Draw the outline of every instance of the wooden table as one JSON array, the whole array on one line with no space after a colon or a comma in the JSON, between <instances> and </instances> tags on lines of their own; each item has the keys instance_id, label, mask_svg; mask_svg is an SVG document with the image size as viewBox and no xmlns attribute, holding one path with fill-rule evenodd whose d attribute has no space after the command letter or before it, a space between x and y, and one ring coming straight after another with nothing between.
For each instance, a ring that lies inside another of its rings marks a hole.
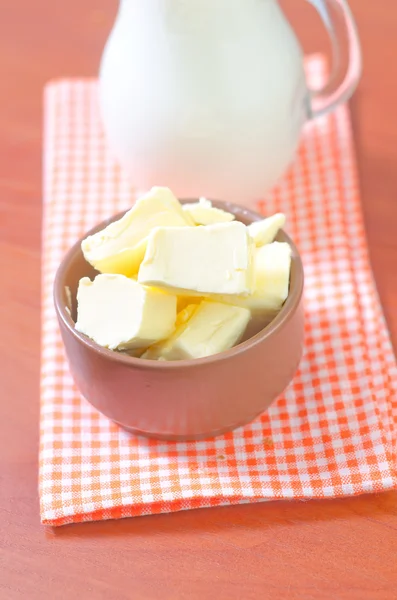
<instances>
[{"instance_id":1,"label":"wooden table","mask_svg":"<svg viewBox=\"0 0 397 600\"><path fill-rule=\"evenodd\" d=\"M387 600L397 598L397 492L336 501L273 503L195 511L176 514L48 529L40 526L37 487L40 269L42 88L47 79L61 75L94 75L116 8L116 0L34 0L0 0L0 72L2 85L0 97L0 366L0 600L29 599L166 599L305 599ZM366 71L352 107L362 187L362 197L373 266L393 338L397 342L397 238L394 231L397 224L397 87L396 70L397 38L397 4L391 0L351 0L362 36ZM318 22L303 1L292 0L284 2L309 50L321 48L322 30L309 34L307 25Z\"/></svg>"}]
</instances>

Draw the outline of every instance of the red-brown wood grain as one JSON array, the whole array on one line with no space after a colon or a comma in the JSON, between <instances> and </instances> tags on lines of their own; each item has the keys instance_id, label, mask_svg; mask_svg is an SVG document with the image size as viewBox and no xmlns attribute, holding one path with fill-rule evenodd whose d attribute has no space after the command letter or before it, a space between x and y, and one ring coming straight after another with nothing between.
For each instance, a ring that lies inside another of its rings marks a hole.
<instances>
[{"instance_id":1,"label":"red-brown wood grain","mask_svg":"<svg viewBox=\"0 0 397 600\"><path fill-rule=\"evenodd\" d=\"M52 76L95 75L104 43L118 6L115 0L0 0L0 435L0 600L85 599L208 599L291 599L384 600L397 598L397 493L333 501L273 503L196 511L136 519L69 526L54 530L40 526L37 487L40 271L42 86ZM397 225L397 84L396 69L397 43L397 4L391 0L351 0L362 38L365 66L364 76L352 106L364 210L373 267L394 342L397 342L397 238L394 231ZM319 22L304 0L282 1L309 51L327 48L321 27L309 33L310 26Z\"/></svg>"}]
</instances>

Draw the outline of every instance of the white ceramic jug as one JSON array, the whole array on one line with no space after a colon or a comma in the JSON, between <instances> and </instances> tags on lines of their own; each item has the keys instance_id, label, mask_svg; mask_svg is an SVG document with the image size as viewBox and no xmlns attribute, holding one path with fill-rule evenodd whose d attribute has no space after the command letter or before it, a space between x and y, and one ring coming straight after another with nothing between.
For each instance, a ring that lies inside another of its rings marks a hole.
<instances>
[{"instance_id":1,"label":"white ceramic jug","mask_svg":"<svg viewBox=\"0 0 397 600\"><path fill-rule=\"evenodd\" d=\"M167 185L180 197L204 196L231 200L247 204L261 197L285 171L294 155L304 121L329 111L352 95L361 74L361 53L355 25L346 0L309 0L318 10L332 38L335 62L330 80L323 90L312 91L307 89L301 47L276 0L121 0L118 16L104 52L100 74L100 101L105 131L111 148L123 167L128 170L133 184L142 191L154 185ZM340 61L343 42L347 42L348 56ZM345 76L340 81L341 69Z\"/></svg>"}]
</instances>

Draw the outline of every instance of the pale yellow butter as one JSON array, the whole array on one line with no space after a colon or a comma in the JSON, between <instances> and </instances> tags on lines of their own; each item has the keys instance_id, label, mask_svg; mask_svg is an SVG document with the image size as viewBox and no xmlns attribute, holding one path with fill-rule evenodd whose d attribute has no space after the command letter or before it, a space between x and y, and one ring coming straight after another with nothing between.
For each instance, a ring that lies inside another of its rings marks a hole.
<instances>
[{"instance_id":1,"label":"pale yellow butter","mask_svg":"<svg viewBox=\"0 0 397 600\"><path fill-rule=\"evenodd\" d=\"M203 227L187 228L167 228L161 227L153 230L149 237L145 256L138 273L138 281L143 284L171 290L175 293L196 296L214 294L248 294L251 290L253 244L248 236L246 226L239 222L230 222Z\"/></svg>"},{"instance_id":2,"label":"pale yellow butter","mask_svg":"<svg viewBox=\"0 0 397 600\"><path fill-rule=\"evenodd\" d=\"M89 337L103 347L122 350L143 349L171 335L175 328L177 300L175 296L156 290L146 288L137 282L122 275L108 274L100 274L92 281L87 277L80 279L77 295L77 315L76 329Z\"/></svg>"},{"instance_id":3,"label":"pale yellow butter","mask_svg":"<svg viewBox=\"0 0 397 600\"><path fill-rule=\"evenodd\" d=\"M152 189L149 193L139 198L134 206L122 218L95 234L86 238L82 243L82 249L85 259L100 272L122 274L128 276L136 275L145 253L148 235L152 229L158 226L187 227L195 224L188 214L184 212L181 205L169 189L156 187Z\"/></svg>"},{"instance_id":4,"label":"pale yellow butter","mask_svg":"<svg viewBox=\"0 0 397 600\"><path fill-rule=\"evenodd\" d=\"M177 296L177 310L178 314L184 309L190 305L193 304L199 304L203 299L204 298L199 296L193 297L194 296L179 295L181 296Z\"/></svg>"},{"instance_id":5,"label":"pale yellow butter","mask_svg":"<svg viewBox=\"0 0 397 600\"><path fill-rule=\"evenodd\" d=\"M255 245L259 247L274 241L280 229L284 227L286 220L285 214L277 213L274 215L262 220L251 223L247 228L249 234L254 241Z\"/></svg>"},{"instance_id":6,"label":"pale yellow butter","mask_svg":"<svg viewBox=\"0 0 397 600\"><path fill-rule=\"evenodd\" d=\"M254 257L254 280L253 293L247 297L239 296L223 296L219 298L221 301L244 307L254 312L278 312L287 298L289 293L289 288L291 264L291 248L288 243L274 242L256 249Z\"/></svg>"},{"instance_id":7,"label":"pale yellow butter","mask_svg":"<svg viewBox=\"0 0 397 600\"><path fill-rule=\"evenodd\" d=\"M201 225L205 226L217 223L228 222L235 220L235 215L229 212L213 207L211 201L201 197L200 202L184 204L183 206L183 210L190 215L196 225Z\"/></svg>"},{"instance_id":8,"label":"pale yellow butter","mask_svg":"<svg viewBox=\"0 0 397 600\"><path fill-rule=\"evenodd\" d=\"M150 347L141 357L153 360L164 360L168 361L188 359L195 359L213 355L231 348L239 342L245 331L250 319L250 311L246 309L221 303L208 301L203 301L198 305L190 305L178 315L176 331L165 341Z\"/></svg>"}]
</instances>

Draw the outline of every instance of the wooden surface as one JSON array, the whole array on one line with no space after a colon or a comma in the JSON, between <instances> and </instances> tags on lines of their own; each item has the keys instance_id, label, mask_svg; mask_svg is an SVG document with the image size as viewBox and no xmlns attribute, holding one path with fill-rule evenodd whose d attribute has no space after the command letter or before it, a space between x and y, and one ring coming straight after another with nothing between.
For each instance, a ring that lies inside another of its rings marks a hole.
<instances>
[{"instance_id":1,"label":"wooden surface","mask_svg":"<svg viewBox=\"0 0 397 600\"><path fill-rule=\"evenodd\" d=\"M173 599L315 599L384 600L397 598L397 493L334 501L277 503L214 509L111 522L88 524L51 530L40 526L37 487L39 332L40 272L42 85L50 78L62 75L94 75L116 8L116 0L0 0L0 362L0 600L29 599ZM391 0L352 0L364 47L365 74L352 106L362 189L363 204L374 271L393 337L397 342L397 238L394 233L397 225L397 83L395 62L397 51L397 4ZM309 35L309 25L317 23L312 10L297 0L286 0L284 4L309 50L322 49L323 31L319 28Z\"/></svg>"}]
</instances>

